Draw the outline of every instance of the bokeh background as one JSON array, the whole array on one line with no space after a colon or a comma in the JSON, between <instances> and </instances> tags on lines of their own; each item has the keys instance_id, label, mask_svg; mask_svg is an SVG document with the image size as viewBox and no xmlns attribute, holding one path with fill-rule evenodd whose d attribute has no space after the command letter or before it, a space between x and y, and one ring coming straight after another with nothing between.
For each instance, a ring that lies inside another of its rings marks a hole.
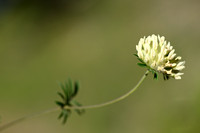
<instances>
[{"instance_id":1,"label":"bokeh background","mask_svg":"<svg viewBox=\"0 0 200 133\"><path fill-rule=\"evenodd\" d=\"M200 72L199 68L200 64L200 46L199 42L200 34L200 0L87 0L50 0L46 1L38 0L0 0L0 105L1 125L24 115L56 107L54 101L60 99L55 92L59 91L58 81L63 81L69 78L80 81L81 87L77 100L86 105L90 105L104 102L120 96L130 90L138 81L145 71L144 69L137 66L137 60L133 55L135 52L135 46L141 37L153 34L159 34L164 36L169 40L176 50L177 54L182 56L186 63L185 75L178 81L175 80L163 81L161 74L158 81L154 80L152 75L149 76L135 93L119 103L104 108L87 110L85 114L81 117L74 113L70 117L66 125L62 125L57 119L59 112L45 115L26 121L4 131L4 133L73 133L187 133L200 133L200 81L199 76Z\"/></svg>"}]
</instances>

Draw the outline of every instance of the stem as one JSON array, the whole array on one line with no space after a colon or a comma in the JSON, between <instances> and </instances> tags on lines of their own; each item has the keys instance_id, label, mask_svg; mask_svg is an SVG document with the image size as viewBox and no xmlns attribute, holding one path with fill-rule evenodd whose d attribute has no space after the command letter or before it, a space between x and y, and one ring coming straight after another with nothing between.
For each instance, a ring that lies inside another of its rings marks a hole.
<instances>
[{"instance_id":1,"label":"stem","mask_svg":"<svg viewBox=\"0 0 200 133\"><path fill-rule=\"evenodd\" d=\"M0 126L0 132L4 130L17 124L29 119L37 117L41 115L50 113L55 112L61 109L59 108L52 108L54 109L45 110L47 111L38 112L34 114L24 116L15 120L8 123L4 125Z\"/></svg>"},{"instance_id":2,"label":"stem","mask_svg":"<svg viewBox=\"0 0 200 133\"><path fill-rule=\"evenodd\" d=\"M66 109L88 109L99 108L107 106L115 103L120 101L124 99L137 90L137 89L141 84L147 76L149 72L150 71L146 71L145 73L139 81L135 86L135 87L130 90L130 91L123 95L113 100L100 104L93 105L83 106L79 106L81 107L75 106L71 107L67 106L63 107ZM59 108L54 108L49 110L48 110L33 114L22 117L8 123L4 125L0 126L0 132L19 123L32 118L40 116L46 114L58 111L61 109Z\"/></svg>"},{"instance_id":3,"label":"stem","mask_svg":"<svg viewBox=\"0 0 200 133\"><path fill-rule=\"evenodd\" d=\"M79 106L75 106L69 107L70 106L65 106L65 109L90 109L99 108L113 104L120 101L124 99L137 90L138 86L139 87L146 77L148 75L149 71L146 71L146 72L143 76L135 86L135 87L130 90L130 91L123 95L113 100L100 104L92 105L85 106L81 106L77 107Z\"/></svg>"}]
</instances>

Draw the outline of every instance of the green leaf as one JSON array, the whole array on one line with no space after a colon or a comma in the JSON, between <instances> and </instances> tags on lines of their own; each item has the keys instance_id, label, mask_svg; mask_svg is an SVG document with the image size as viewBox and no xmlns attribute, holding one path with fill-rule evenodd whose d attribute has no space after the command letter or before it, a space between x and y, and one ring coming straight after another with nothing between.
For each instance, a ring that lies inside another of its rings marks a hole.
<instances>
[{"instance_id":1,"label":"green leaf","mask_svg":"<svg viewBox=\"0 0 200 133\"><path fill-rule=\"evenodd\" d=\"M74 91L72 95L72 97L75 97L77 94L79 89L79 85L77 81L74 83Z\"/></svg>"},{"instance_id":2,"label":"green leaf","mask_svg":"<svg viewBox=\"0 0 200 133\"><path fill-rule=\"evenodd\" d=\"M63 123L64 125L67 121L67 117L68 118L71 112L70 110L64 109L63 110Z\"/></svg>"},{"instance_id":3,"label":"green leaf","mask_svg":"<svg viewBox=\"0 0 200 133\"><path fill-rule=\"evenodd\" d=\"M60 86L63 91L63 92L64 93L66 100L68 96L67 91L65 87L62 83L59 83Z\"/></svg>"},{"instance_id":4,"label":"green leaf","mask_svg":"<svg viewBox=\"0 0 200 133\"><path fill-rule=\"evenodd\" d=\"M61 119L62 118L64 114L63 111L62 111L58 117L58 119Z\"/></svg>"},{"instance_id":5,"label":"green leaf","mask_svg":"<svg viewBox=\"0 0 200 133\"><path fill-rule=\"evenodd\" d=\"M63 108L65 104L59 101L55 101L56 104L62 108Z\"/></svg>"},{"instance_id":6,"label":"green leaf","mask_svg":"<svg viewBox=\"0 0 200 133\"><path fill-rule=\"evenodd\" d=\"M83 109L76 109L74 110L78 113L77 114L81 115L86 112L85 111L84 109ZM73 99L72 104L79 107L82 106L80 103L74 100Z\"/></svg>"},{"instance_id":7,"label":"green leaf","mask_svg":"<svg viewBox=\"0 0 200 133\"><path fill-rule=\"evenodd\" d=\"M63 99L63 102L57 101L55 101L56 104L61 107L62 112L59 114L58 119L62 119L62 123L65 124L68 118L71 113L71 110L70 109L66 109L63 107L68 106L70 107L75 106L81 106L81 104L75 101L72 101L72 98L77 95L79 89L79 85L78 82L75 82L73 83L70 78L67 83L66 81L64 84L60 83L60 86L63 91L63 93L59 92L56 93ZM79 115L83 113L84 113L84 109L74 109L74 111L76 111Z\"/></svg>"},{"instance_id":8,"label":"green leaf","mask_svg":"<svg viewBox=\"0 0 200 133\"><path fill-rule=\"evenodd\" d=\"M71 79L69 77L68 82L68 86L70 96L71 95L73 91L73 88Z\"/></svg>"},{"instance_id":9,"label":"green leaf","mask_svg":"<svg viewBox=\"0 0 200 133\"><path fill-rule=\"evenodd\" d=\"M65 82L65 86L67 91L67 101L70 101L73 90L72 87L72 82L70 78L68 81L69 82Z\"/></svg>"},{"instance_id":10,"label":"green leaf","mask_svg":"<svg viewBox=\"0 0 200 133\"><path fill-rule=\"evenodd\" d=\"M79 107L83 105L81 104L75 100L73 100L70 102L74 105Z\"/></svg>"},{"instance_id":11,"label":"green leaf","mask_svg":"<svg viewBox=\"0 0 200 133\"><path fill-rule=\"evenodd\" d=\"M62 93L58 92L57 93L65 102L65 97Z\"/></svg>"},{"instance_id":12,"label":"green leaf","mask_svg":"<svg viewBox=\"0 0 200 133\"><path fill-rule=\"evenodd\" d=\"M68 114L66 114L65 116L64 114L63 122L61 123L65 124L66 123L68 118Z\"/></svg>"},{"instance_id":13,"label":"green leaf","mask_svg":"<svg viewBox=\"0 0 200 133\"><path fill-rule=\"evenodd\" d=\"M78 115L83 115L81 114L85 113L85 110L81 109L75 109L75 110Z\"/></svg>"},{"instance_id":14,"label":"green leaf","mask_svg":"<svg viewBox=\"0 0 200 133\"><path fill-rule=\"evenodd\" d=\"M136 64L142 67L146 67L147 65L143 63L138 63Z\"/></svg>"}]
</instances>

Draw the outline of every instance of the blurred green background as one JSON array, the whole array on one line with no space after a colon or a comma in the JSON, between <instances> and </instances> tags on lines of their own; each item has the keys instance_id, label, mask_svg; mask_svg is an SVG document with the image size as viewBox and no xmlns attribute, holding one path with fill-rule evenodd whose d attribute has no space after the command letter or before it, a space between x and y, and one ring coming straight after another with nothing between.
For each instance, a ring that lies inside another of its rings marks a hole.
<instances>
[{"instance_id":1,"label":"blurred green background","mask_svg":"<svg viewBox=\"0 0 200 133\"><path fill-rule=\"evenodd\" d=\"M154 80L152 75L149 76L135 93L119 103L104 108L87 110L85 114L80 117L74 113L69 119L67 124L63 126L57 119L59 112L57 112L32 119L15 126L3 132L6 133L66 133L166 133L200 133L200 89L199 68L200 46L199 42L200 34L200 1L196 0L127 0L53 0L47 1L37 0L0 0L0 96L0 106L1 124L8 122L24 115L33 113L55 107L54 101L59 99L56 93L59 89L57 82L66 80L70 77L75 80L80 80L81 88L77 98L83 105L90 105L104 102L120 96L130 90L138 81L146 70L135 65L138 61L133 55L135 52L135 47L141 37L153 34L159 34L164 36L169 40L176 50L176 53L181 56L186 60L186 68L182 80L175 80L163 81L162 75L159 75L159 81Z\"/></svg>"}]
</instances>

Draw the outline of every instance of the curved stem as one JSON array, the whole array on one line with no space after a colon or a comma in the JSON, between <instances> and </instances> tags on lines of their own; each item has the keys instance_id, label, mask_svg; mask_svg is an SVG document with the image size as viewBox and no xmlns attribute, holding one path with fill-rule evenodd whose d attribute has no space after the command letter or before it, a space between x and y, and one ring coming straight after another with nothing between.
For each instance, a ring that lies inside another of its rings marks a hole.
<instances>
[{"instance_id":1,"label":"curved stem","mask_svg":"<svg viewBox=\"0 0 200 133\"><path fill-rule=\"evenodd\" d=\"M120 101L124 99L137 90L138 86L139 87L146 77L148 75L149 71L146 71L144 75L143 76L135 86L135 87L130 90L130 91L123 95L115 99L104 103L94 105L82 106L77 107L79 106L75 106L69 107L70 106L65 106L65 109L88 109L99 108L113 104Z\"/></svg>"},{"instance_id":2,"label":"curved stem","mask_svg":"<svg viewBox=\"0 0 200 133\"><path fill-rule=\"evenodd\" d=\"M123 95L113 100L100 104L93 105L83 106L79 106L81 107L75 106L71 107L67 106L63 107L66 109L88 109L99 108L113 104L120 101L124 99L137 90L138 86L139 87L146 77L148 75L149 71L146 71L142 78L139 81L135 86L135 87L130 90L130 91ZM0 132L19 123L32 118L40 116L44 114L46 114L58 111L61 109L57 107L58 108L55 108L48 110L33 114L25 116L10 122L4 125L0 126Z\"/></svg>"}]
</instances>

